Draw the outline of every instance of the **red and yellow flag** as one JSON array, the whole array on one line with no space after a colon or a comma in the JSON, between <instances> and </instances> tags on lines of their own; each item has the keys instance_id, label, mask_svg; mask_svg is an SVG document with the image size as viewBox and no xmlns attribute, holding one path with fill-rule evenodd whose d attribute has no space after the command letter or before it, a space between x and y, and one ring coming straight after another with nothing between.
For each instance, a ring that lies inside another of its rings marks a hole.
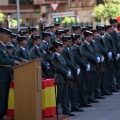
<instances>
[{"instance_id":1,"label":"red and yellow flag","mask_svg":"<svg viewBox=\"0 0 120 120\"><path fill-rule=\"evenodd\" d=\"M44 118L50 116L54 116L56 113L56 104L55 95L54 84L55 80L53 79L47 79L42 80L42 118ZM14 82L11 82L9 94L8 107L8 115L9 117L13 117L14 119Z\"/></svg>"}]
</instances>

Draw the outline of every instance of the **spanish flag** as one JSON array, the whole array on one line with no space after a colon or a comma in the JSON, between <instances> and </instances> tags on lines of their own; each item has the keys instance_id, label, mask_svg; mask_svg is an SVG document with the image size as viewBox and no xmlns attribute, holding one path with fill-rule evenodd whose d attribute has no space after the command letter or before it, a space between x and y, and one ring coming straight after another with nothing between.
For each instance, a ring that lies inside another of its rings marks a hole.
<instances>
[{"instance_id":1,"label":"spanish flag","mask_svg":"<svg viewBox=\"0 0 120 120\"><path fill-rule=\"evenodd\" d=\"M54 88L55 79L43 79L42 82L42 118L48 117L50 116L54 116L56 113L56 107L55 92L55 86ZM8 104L8 117L10 117L14 118L14 82L12 81L10 85L9 97Z\"/></svg>"}]
</instances>

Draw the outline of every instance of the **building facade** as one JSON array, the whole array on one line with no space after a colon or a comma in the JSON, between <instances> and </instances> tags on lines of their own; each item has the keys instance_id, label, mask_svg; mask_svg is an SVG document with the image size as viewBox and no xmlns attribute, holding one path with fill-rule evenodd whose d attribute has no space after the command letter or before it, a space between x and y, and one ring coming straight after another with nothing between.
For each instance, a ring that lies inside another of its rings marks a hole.
<instances>
[{"instance_id":1,"label":"building facade","mask_svg":"<svg viewBox=\"0 0 120 120\"><path fill-rule=\"evenodd\" d=\"M53 12L50 6L51 3L53 3L53 0L20 0L20 18L22 19L21 26L27 26L32 25L39 24L41 20L42 22L44 21L49 24L51 24L53 22L52 15ZM17 5L16 0L0 0L0 9L6 16L6 20L9 20L13 19L17 20ZM68 1L66 0L56 0L56 3L59 3L59 8L58 6L57 12L64 12L68 10Z\"/></svg>"},{"instance_id":2,"label":"building facade","mask_svg":"<svg viewBox=\"0 0 120 120\"><path fill-rule=\"evenodd\" d=\"M97 3L97 0L68 0L68 10L70 11L74 11L76 14L79 21L80 22L90 22L94 20L92 19L94 19L92 15L94 7Z\"/></svg>"}]
</instances>

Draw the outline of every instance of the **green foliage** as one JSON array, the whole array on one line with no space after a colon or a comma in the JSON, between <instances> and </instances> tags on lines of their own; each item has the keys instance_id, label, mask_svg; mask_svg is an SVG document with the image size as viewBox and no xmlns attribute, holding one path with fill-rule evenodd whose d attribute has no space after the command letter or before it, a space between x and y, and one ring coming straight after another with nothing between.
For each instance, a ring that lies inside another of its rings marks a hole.
<instances>
[{"instance_id":1,"label":"green foliage","mask_svg":"<svg viewBox=\"0 0 120 120\"><path fill-rule=\"evenodd\" d=\"M76 21L74 17L65 17L62 21L61 23L75 23Z\"/></svg>"},{"instance_id":2,"label":"green foliage","mask_svg":"<svg viewBox=\"0 0 120 120\"><path fill-rule=\"evenodd\" d=\"M100 20L103 15L103 13L105 10L105 8L103 4L100 4L94 8L94 14L93 12L94 17L95 17Z\"/></svg>"},{"instance_id":3,"label":"green foliage","mask_svg":"<svg viewBox=\"0 0 120 120\"><path fill-rule=\"evenodd\" d=\"M1 9L0 11L0 22L3 22L6 16L1 12Z\"/></svg>"},{"instance_id":4,"label":"green foliage","mask_svg":"<svg viewBox=\"0 0 120 120\"><path fill-rule=\"evenodd\" d=\"M100 20L102 18L106 20L106 19L110 18L114 18L120 15L120 0L107 0L107 1L104 5L100 4L94 8L94 14L93 12L94 17L95 17Z\"/></svg>"}]
</instances>

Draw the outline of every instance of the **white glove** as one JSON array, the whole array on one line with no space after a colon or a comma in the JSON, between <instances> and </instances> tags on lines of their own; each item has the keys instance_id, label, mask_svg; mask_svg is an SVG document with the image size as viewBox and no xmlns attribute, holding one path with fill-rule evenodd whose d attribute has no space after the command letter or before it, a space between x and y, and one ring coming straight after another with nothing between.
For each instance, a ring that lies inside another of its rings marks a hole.
<instances>
[{"instance_id":1,"label":"white glove","mask_svg":"<svg viewBox=\"0 0 120 120\"><path fill-rule=\"evenodd\" d=\"M47 64L47 70L51 69L50 68L50 64L48 62Z\"/></svg>"},{"instance_id":2,"label":"white glove","mask_svg":"<svg viewBox=\"0 0 120 120\"><path fill-rule=\"evenodd\" d=\"M68 71L67 77L71 77L71 71Z\"/></svg>"},{"instance_id":3,"label":"white glove","mask_svg":"<svg viewBox=\"0 0 120 120\"><path fill-rule=\"evenodd\" d=\"M97 63L101 62L100 61L100 57L97 57Z\"/></svg>"},{"instance_id":4,"label":"white glove","mask_svg":"<svg viewBox=\"0 0 120 120\"><path fill-rule=\"evenodd\" d=\"M116 60L119 60L119 54L117 54L116 58L115 56Z\"/></svg>"},{"instance_id":5,"label":"white glove","mask_svg":"<svg viewBox=\"0 0 120 120\"><path fill-rule=\"evenodd\" d=\"M104 62L104 57L101 57L101 61L99 62Z\"/></svg>"},{"instance_id":6,"label":"white glove","mask_svg":"<svg viewBox=\"0 0 120 120\"><path fill-rule=\"evenodd\" d=\"M108 55L109 58L113 57L112 56L112 52L109 52Z\"/></svg>"},{"instance_id":7,"label":"white glove","mask_svg":"<svg viewBox=\"0 0 120 120\"><path fill-rule=\"evenodd\" d=\"M90 64L87 64L87 68L86 71L90 71Z\"/></svg>"},{"instance_id":8,"label":"white glove","mask_svg":"<svg viewBox=\"0 0 120 120\"><path fill-rule=\"evenodd\" d=\"M80 69L77 69L77 73L75 74L79 75L80 73Z\"/></svg>"},{"instance_id":9,"label":"white glove","mask_svg":"<svg viewBox=\"0 0 120 120\"><path fill-rule=\"evenodd\" d=\"M118 54L119 56L120 59L120 53Z\"/></svg>"}]
</instances>

